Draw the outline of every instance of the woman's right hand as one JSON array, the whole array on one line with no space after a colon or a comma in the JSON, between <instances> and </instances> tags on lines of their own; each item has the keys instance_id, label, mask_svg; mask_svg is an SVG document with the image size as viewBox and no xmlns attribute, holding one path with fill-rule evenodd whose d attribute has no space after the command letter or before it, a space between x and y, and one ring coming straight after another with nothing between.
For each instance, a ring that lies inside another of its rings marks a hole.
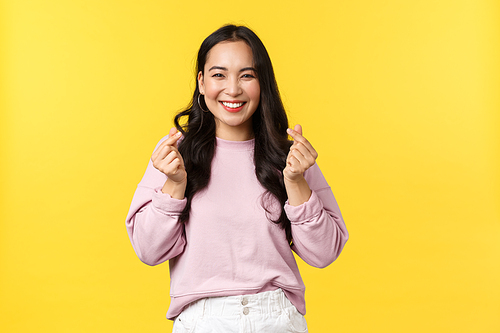
<instances>
[{"instance_id":1,"label":"woman's right hand","mask_svg":"<svg viewBox=\"0 0 500 333\"><path fill-rule=\"evenodd\" d=\"M182 199L184 198L184 193L187 180L187 174L184 165L183 159L177 148L177 143L181 135L174 126L169 133L169 137L163 142L159 146L152 155L151 159L154 167L163 173L167 176L167 180L161 191L167 193L173 198Z\"/></svg>"}]
</instances>

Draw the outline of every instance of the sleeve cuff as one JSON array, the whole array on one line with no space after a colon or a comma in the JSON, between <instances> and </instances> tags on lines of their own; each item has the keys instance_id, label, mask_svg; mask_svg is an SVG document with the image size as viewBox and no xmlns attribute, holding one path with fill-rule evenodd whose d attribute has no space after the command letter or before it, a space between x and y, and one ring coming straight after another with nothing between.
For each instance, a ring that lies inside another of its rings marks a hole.
<instances>
[{"instance_id":1,"label":"sleeve cuff","mask_svg":"<svg viewBox=\"0 0 500 333\"><path fill-rule=\"evenodd\" d=\"M323 205L317 194L313 190L308 201L298 206L290 206L287 200L284 206L285 213L286 213L292 224L300 224L308 222L312 220L319 215L320 215L323 209Z\"/></svg>"},{"instance_id":2,"label":"sleeve cuff","mask_svg":"<svg viewBox=\"0 0 500 333\"><path fill-rule=\"evenodd\" d=\"M172 198L170 195L162 192L160 187L155 189L152 199L152 203L153 207L164 214L174 216L179 216L187 203L187 199L185 198L181 200Z\"/></svg>"}]
</instances>

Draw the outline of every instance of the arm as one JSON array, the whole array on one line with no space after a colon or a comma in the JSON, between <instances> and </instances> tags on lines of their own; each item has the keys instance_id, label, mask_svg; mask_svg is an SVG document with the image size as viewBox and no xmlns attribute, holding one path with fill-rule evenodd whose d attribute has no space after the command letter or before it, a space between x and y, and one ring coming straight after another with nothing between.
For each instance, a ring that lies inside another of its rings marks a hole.
<instances>
[{"instance_id":1,"label":"arm","mask_svg":"<svg viewBox=\"0 0 500 333\"><path fill-rule=\"evenodd\" d=\"M349 236L338 205L332 192L321 172L317 164L315 164L305 172L305 178L312 190L311 195L308 201L298 206L293 206L288 203L285 206L285 211L291 222L292 233L293 241L292 250L298 254L306 263L313 266L323 268L334 262L340 254Z\"/></svg>"},{"instance_id":2,"label":"arm","mask_svg":"<svg viewBox=\"0 0 500 333\"><path fill-rule=\"evenodd\" d=\"M156 148L146 170L146 172L135 193L132 202L126 221L127 231L133 247L140 260L149 265L155 265L172 258L183 252L186 243L183 224L178 222L179 216L186 204L183 188L179 189L178 182L173 182L160 169L165 170L166 163L161 167L161 161L165 161L169 154L168 146L172 146L172 142L176 143L177 139L172 134L167 138L162 139ZM186 179L181 171L180 179ZM172 192L167 191L173 183ZM170 163L175 160L170 156ZM161 154L162 149L166 154ZM175 172L178 172L178 165Z\"/></svg>"},{"instance_id":3,"label":"arm","mask_svg":"<svg viewBox=\"0 0 500 333\"><path fill-rule=\"evenodd\" d=\"M325 267L332 263L340 254L348 238L348 234L336 201L330 188L315 161L318 155L308 140L302 136L302 129L300 125L296 125L293 131L289 128L288 132L294 140L287 158L287 164L283 172L285 185L288 196L288 201L284 208L291 223L293 242L292 249L305 261L309 264L316 267Z\"/></svg>"}]
</instances>

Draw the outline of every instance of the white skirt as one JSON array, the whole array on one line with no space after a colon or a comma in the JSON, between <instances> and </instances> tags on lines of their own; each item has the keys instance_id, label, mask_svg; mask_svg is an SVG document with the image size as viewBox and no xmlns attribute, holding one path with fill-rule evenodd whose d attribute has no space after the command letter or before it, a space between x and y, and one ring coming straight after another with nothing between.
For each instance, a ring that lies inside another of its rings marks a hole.
<instances>
[{"instance_id":1,"label":"white skirt","mask_svg":"<svg viewBox=\"0 0 500 333\"><path fill-rule=\"evenodd\" d=\"M173 333L280 333L303 333L308 332L307 325L305 318L287 298L281 289L249 295L205 298L189 304L178 317L174 319Z\"/></svg>"}]
</instances>

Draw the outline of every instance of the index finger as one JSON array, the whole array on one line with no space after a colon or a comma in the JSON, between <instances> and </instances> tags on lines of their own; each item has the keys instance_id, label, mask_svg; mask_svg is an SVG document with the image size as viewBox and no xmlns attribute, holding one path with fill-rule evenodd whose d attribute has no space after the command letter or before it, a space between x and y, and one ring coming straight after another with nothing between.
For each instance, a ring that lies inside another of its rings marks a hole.
<instances>
[{"instance_id":1,"label":"index finger","mask_svg":"<svg viewBox=\"0 0 500 333\"><path fill-rule=\"evenodd\" d=\"M169 138L172 137L174 141L173 146L174 144L177 149L177 140L180 138L181 134L177 129L176 127L172 127L169 132Z\"/></svg>"},{"instance_id":2,"label":"index finger","mask_svg":"<svg viewBox=\"0 0 500 333\"><path fill-rule=\"evenodd\" d=\"M177 130L174 126L169 132L169 137L160 144L159 148L167 145L176 147L176 143L179 139L181 137L182 133L177 131Z\"/></svg>"},{"instance_id":3,"label":"index finger","mask_svg":"<svg viewBox=\"0 0 500 333\"><path fill-rule=\"evenodd\" d=\"M294 142L297 142L303 144L313 155L315 152L315 150L307 139L302 135L298 132L288 127L287 132L294 140ZM300 128L301 130L303 129L301 128Z\"/></svg>"},{"instance_id":4,"label":"index finger","mask_svg":"<svg viewBox=\"0 0 500 333\"><path fill-rule=\"evenodd\" d=\"M295 141L305 144L309 142L308 141L302 134L297 131L290 128L289 129L288 127L287 132L294 140Z\"/></svg>"}]
</instances>

